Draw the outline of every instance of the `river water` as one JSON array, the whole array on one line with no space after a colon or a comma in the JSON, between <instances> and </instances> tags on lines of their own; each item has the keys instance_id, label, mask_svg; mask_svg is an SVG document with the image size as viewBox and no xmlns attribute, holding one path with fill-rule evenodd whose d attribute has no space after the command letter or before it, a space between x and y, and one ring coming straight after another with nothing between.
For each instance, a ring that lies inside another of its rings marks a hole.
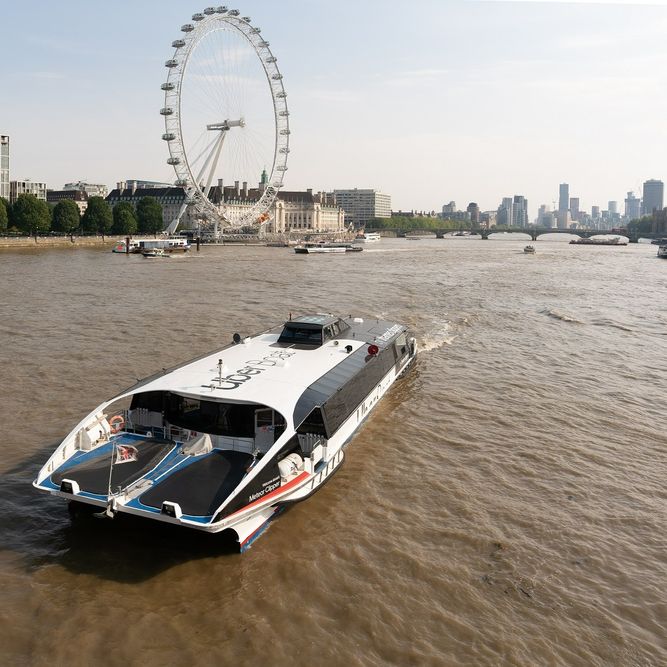
<instances>
[{"instance_id":1,"label":"river water","mask_svg":"<svg viewBox=\"0 0 667 667\"><path fill-rule=\"evenodd\" d=\"M0 253L1 421L3 453L0 469L0 663L8 665L521 665L667 665L666 435L667 413L667 261L656 259L656 246L588 247L538 240L534 257L521 252L526 241L392 239L353 254L305 256L278 247L204 247L201 253L163 261L88 249L31 250ZM235 554L213 537L136 520L70 522L64 500L36 493L30 483L59 440L95 405L143 376L227 343L236 331L249 335L297 314L314 311L382 317L410 324L421 348L416 367L393 387L348 447L345 465L319 493L283 514L245 554Z\"/></svg>"}]
</instances>

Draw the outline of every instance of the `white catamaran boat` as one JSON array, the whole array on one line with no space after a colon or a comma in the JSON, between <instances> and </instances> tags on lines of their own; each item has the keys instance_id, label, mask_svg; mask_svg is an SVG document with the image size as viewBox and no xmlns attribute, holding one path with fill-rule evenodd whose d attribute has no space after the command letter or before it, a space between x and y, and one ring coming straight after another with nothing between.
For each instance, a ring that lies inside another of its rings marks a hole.
<instances>
[{"instance_id":1,"label":"white catamaran boat","mask_svg":"<svg viewBox=\"0 0 667 667\"><path fill-rule=\"evenodd\" d=\"M210 532L232 531L243 551L282 509L311 495L342 465L345 445L388 389L416 358L416 344L404 325L385 321L315 315L300 317L244 340L236 333L230 346L150 377L100 405L73 428L43 467L33 485L38 489L71 500L75 509L91 505L109 516L126 513Z\"/></svg>"}]
</instances>

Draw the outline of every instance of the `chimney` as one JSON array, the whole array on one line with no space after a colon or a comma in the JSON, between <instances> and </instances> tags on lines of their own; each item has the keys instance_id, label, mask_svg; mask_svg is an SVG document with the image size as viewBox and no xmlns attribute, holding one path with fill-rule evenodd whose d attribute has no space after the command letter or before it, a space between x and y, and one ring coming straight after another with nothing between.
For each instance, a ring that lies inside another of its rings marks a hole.
<instances>
[{"instance_id":1,"label":"chimney","mask_svg":"<svg viewBox=\"0 0 667 667\"><path fill-rule=\"evenodd\" d=\"M239 181L235 181L234 186L236 198L240 198L240 194Z\"/></svg>"},{"instance_id":2,"label":"chimney","mask_svg":"<svg viewBox=\"0 0 667 667\"><path fill-rule=\"evenodd\" d=\"M247 182L244 181L243 184L243 198L246 199L248 198L248 186Z\"/></svg>"},{"instance_id":3,"label":"chimney","mask_svg":"<svg viewBox=\"0 0 667 667\"><path fill-rule=\"evenodd\" d=\"M218 186L222 192L223 189L223 179L218 179Z\"/></svg>"}]
</instances>

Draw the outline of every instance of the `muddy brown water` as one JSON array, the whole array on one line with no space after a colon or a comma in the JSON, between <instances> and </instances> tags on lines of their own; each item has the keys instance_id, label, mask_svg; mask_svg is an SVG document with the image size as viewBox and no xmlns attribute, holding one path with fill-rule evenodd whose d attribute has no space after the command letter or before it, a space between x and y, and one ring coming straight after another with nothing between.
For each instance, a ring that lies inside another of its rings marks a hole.
<instances>
[{"instance_id":1,"label":"muddy brown water","mask_svg":"<svg viewBox=\"0 0 667 667\"><path fill-rule=\"evenodd\" d=\"M585 665L667 665L666 463L667 435L667 264L650 245L588 248L538 240L534 257L521 253L526 241L426 240L411 243L395 238L350 255L300 256L287 249L256 247L206 247L198 254L160 261L90 249L3 251L0 255L0 336L2 459L0 466L0 663L8 665ZM286 512L241 556L215 537L134 520L71 522L63 500L37 493L30 483L59 440L97 404L143 376L229 342L234 332L252 334L295 314L314 311L381 317L410 324L421 346L416 367L392 388L346 450L346 464L318 494Z\"/></svg>"}]
</instances>

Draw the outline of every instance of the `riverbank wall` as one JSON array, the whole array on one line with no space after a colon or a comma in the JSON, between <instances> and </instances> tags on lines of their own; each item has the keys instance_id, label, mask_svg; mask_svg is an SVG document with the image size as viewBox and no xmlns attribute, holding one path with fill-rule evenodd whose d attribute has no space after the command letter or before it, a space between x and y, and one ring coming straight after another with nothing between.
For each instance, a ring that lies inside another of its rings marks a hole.
<instances>
[{"instance_id":1,"label":"riverbank wall","mask_svg":"<svg viewBox=\"0 0 667 667\"><path fill-rule=\"evenodd\" d=\"M125 236L105 236L104 238L100 236L75 236L66 236L8 237L0 236L0 250L7 249L32 248L65 247L106 247L110 248L120 241L124 241Z\"/></svg>"}]
</instances>

